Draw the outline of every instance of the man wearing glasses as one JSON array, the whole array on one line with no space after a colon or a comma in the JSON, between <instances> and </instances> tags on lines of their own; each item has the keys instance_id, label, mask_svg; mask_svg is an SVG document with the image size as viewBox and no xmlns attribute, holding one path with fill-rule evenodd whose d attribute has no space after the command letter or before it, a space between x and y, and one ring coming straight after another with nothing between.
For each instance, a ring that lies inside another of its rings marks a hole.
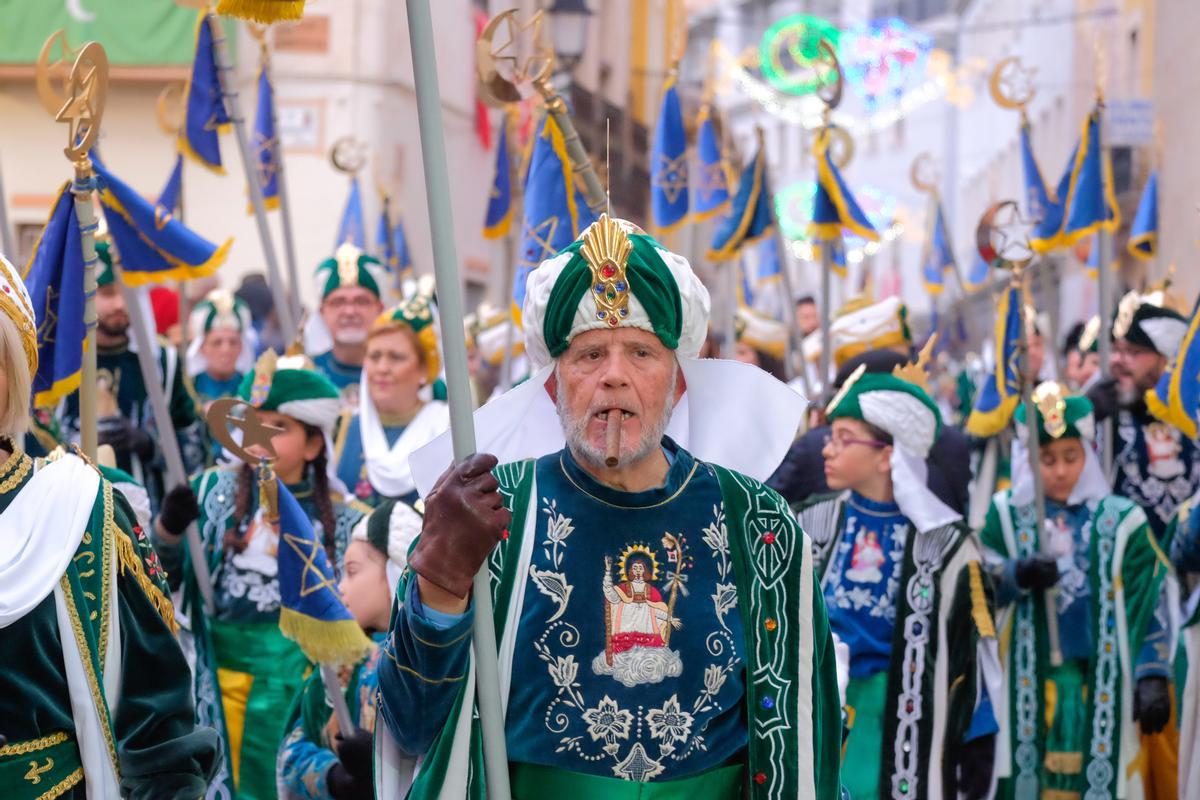
<instances>
[{"instance_id":1,"label":"man wearing glasses","mask_svg":"<svg viewBox=\"0 0 1200 800\"><path fill-rule=\"evenodd\" d=\"M316 349L315 340L324 340L332 346L327 351L310 354L315 365L341 392L344 408L357 410L360 377L365 356L367 338L371 324L384 310L382 287L386 285L386 271L379 261L350 244L342 244L335 254L317 267L316 276L318 294L321 298L318 326L327 329L317 336L309 338L309 349Z\"/></svg>"}]
</instances>

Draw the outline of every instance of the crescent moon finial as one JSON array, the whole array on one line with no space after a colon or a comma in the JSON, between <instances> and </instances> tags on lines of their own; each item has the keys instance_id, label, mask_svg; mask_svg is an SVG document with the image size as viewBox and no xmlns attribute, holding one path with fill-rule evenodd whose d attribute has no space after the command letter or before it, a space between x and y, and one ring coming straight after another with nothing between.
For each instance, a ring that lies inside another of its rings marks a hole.
<instances>
[{"instance_id":1,"label":"crescent moon finial","mask_svg":"<svg viewBox=\"0 0 1200 800\"><path fill-rule=\"evenodd\" d=\"M928 152L922 152L914 160L910 168L910 180L914 188L924 193L935 194L939 191L937 187L936 168L932 155Z\"/></svg>"},{"instance_id":2,"label":"crescent moon finial","mask_svg":"<svg viewBox=\"0 0 1200 800\"><path fill-rule=\"evenodd\" d=\"M51 116L56 115L67 97L67 81L74 60L80 51L70 46L65 30L60 28L52 33L45 41L39 53L35 70L35 82L39 100L45 112ZM60 50L58 58L51 60L57 44Z\"/></svg>"},{"instance_id":3,"label":"crescent moon finial","mask_svg":"<svg viewBox=\"0 0 1200 800\"><path fill-rule=\"evenodd\" d=\"M361 171L366 163L366 145L350 134L339 138L333 144L330 151L330 162L337 170L347 174L354 175Z\"/></svg>"},{"instance_id":4,"label":"crescent moon finial","mask_svg":"<svg viewBox=\"0 0 1200 800\"><path fill-rule=\"evenodd\" d=\"M817 95L825 104L827 111L831 111L839 105L842 98L844 86L844 75L834 47L827 39L821 39L818 45L821 56L814 61L814 66L818 71L818 79L821 84L817 91ZM827 82L827 77L832 72L833 78L832 82ZM823 66L825 71L821 72Z\"/></svg>"},{"instance_id":5,"label":"crescent moon finial","mask_svg":"<svg viewBox=\"0 0 1200 800\"><path fill-rule=\"evenodd\" d=\"M1032 77L1036 72L1036 68L1024 69L1018 56L1009 56L1000 60L993 69L989 79L989 88L993 101L1002 108L1023 111L1036 95L1036 89L1032 83Z\"/></svg>"},{"instance_id":6,"label":"crescent moon finial","mask_svg":"<svg viewBox=\"0 0 1200 800\"><path fill-rule=\"evenodd\" d=\"M163 133L172 137L177 136L184 122L186 85L182 82L174 82L166 85L160 92L156 101L156 116L158 124Z\"/></svg>"}]
</instances>

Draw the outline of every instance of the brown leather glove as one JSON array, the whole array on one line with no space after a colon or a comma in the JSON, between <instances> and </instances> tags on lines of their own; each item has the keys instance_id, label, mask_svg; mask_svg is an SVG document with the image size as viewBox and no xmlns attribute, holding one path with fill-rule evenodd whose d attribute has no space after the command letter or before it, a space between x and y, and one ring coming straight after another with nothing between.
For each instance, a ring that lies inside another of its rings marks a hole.
<instances>
[{"instance_id":1,"label":"brown leather glove","mask_svg":"<svg viewBox=\"0 0 1200 800\"><path fill-rule=\"evenodd\" d=\"M498 482L491 472L498 462L494 455L475 454L444 472L425 500L425 512L422 532L408 560L408 566L421 577L460 598L466 597L470 591L473 578L497 543L503 538L511 520L511 514L503 505Z\"/></svg>"}]
</instances>

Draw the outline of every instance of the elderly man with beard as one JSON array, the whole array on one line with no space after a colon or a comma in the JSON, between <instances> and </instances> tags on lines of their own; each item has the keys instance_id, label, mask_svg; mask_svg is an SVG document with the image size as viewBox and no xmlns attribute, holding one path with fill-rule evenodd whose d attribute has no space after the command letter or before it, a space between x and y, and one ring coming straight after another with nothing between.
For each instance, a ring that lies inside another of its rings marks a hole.
<instances>
[{"instance_id":1,"label":"elderly man with beard","mask_svg":"<svg viewBox=\"0 0 1200 800\"><path fill-rule=\"evenodd\" d=\"M383 298L386 277L383 264L347 242L339 247L334 256L322 262L316 269L317 294L320 298L319 319L313 323L323 331L309 340L310 354L315 365L341 392L344 407L353 410L358 408L359 383L366 352L367 339L371 325L384 309ZM311 354L313 348L327 346L328 350Z\"/></svg>"},{"instance_id":2,"label":"elderly man with beard","mask_svg":"<svg viewBox=\"0 0 1200 800\"><path fill-rule=\"evenodd\" d=\"M98 443L113 446L118 468L131 475L147 489L154 509L163 496L163 468L154 418L136 352L131 347L130 316L121 287L116 283L111 248L102 240L95 246L102 265L97 284L96 301L97 323L97 365L100 390L98 401ZM188 470L201 468L204 460L203 431L192 396L187 389L177 350L160 338L157 348L157 361L171 419ZM68 438L79 439L79 395L73 392L63 402L60 412L64 432Z\"/></svg>"},{"instance_id":3,"label":"elderly man with beard","mask_svg":"<svg viewBox=\"0 0 1200 800\"><path fill-rule=\"evenodd\" d=\"M476 455L445 472L425 497L426 517L401 582L380 672L383 764L393 763L388 751L422 759L408 797L481 798L484 782L473 703L471 576L486 562L492 571L502 696L508 710L505 728L514 797L836 798L840 793L838 766L841 724L833 645L821 594L815 587L810 542L779 496L742 471L767 475L788 444L776 428L798 423L803 401L780 382L748 365L695 358L706 335L709 298L687 261L627 224L604 215L577 241L531 273L522 318L534 376L475 413L481 446L501 455ZM385 768L377 773L377 796L402 796L401 778ZM444 465L444 441L433 441L429 462ZM542 457L512 459L520 451Z\"/></svg>"}]
</instances>

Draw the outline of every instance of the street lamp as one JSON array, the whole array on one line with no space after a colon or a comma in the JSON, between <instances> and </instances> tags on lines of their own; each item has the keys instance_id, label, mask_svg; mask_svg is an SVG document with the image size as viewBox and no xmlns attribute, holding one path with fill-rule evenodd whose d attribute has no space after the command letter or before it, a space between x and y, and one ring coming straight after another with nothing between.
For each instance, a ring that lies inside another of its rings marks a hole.
<instances>
[{"instance_id":1,"label":"street lamp","mask_svg":"<svg viewBox=\"0 0 1200 800\"><path fill-rule=\"evenodd\" d=\"M586 44L588 20L592 13L585 0L555 0L546 11L550 18L552 26L553 44L557 61L563 71L569 76L581 60Z\"/></svg>"}]
</instances>

